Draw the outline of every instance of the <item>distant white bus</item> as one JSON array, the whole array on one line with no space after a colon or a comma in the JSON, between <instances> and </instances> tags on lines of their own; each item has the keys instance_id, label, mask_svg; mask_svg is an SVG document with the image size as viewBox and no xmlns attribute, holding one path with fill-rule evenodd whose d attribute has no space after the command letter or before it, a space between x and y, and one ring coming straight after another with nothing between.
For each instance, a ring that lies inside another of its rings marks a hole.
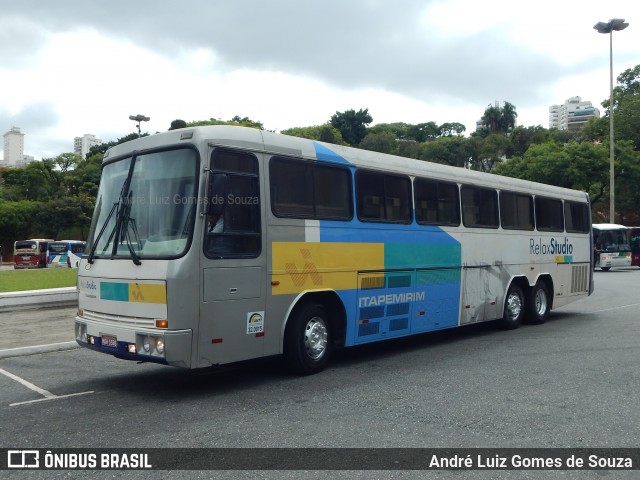
<instances>
[{"instance_id":1,"label":"distant white bus","mask_svg":"<svg viewBox=\"0 0 640 480\"><path fill-rule=\"evenodd\" d=\"M631 249L627 232L628 228L622 225L605 223L593 224L594 248L594 268L599 268L603 271L607 271L614 267L627 267L631 266L632 258Z\"/></svg>"},{"instance_id":2,"label":"distant white bus","mask_svg":"<svg viewBox=\"0 0 640 480\"><path fill-rule=\"evenodd\" d=\"M309 375L325 367L335 349L497 319L506 328L517 328L523 321L542 324L552 309L586 297L593 291L590 202L584 192L257 130L230 126L209 126L175 130L114 146L106 153L87 250L78 269L79 309L75 320L76 340L81 346L119 358L195 368L281 354L292 369Z\"/></svg>"},{"instance_id":3,"label":"distant white bus","mask_svg":"<svg viewBox=\"0 0 640 480\"><path fill-rule=\"evenodd\" d=\"M47 268L77 268L82 254L83 254L86 244L84 241L72 240L59 240L61 241L49 242L47 250Z\"/></svg>"}]
</instances>

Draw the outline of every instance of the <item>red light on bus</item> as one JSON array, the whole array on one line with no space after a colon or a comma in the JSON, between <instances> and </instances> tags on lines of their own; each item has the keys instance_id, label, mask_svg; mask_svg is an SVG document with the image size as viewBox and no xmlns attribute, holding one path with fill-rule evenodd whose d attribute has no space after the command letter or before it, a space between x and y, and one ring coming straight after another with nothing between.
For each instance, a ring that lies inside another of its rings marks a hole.
<instances>
[{"instance_id":1,"label":"red light on bus","mask_svg":"<svg viewBox=\"0 0 640 480\"><path fill-rule=\"evenodd\" d=\"M212 344L216 344L224 342L222 338L214 338L216 339L212 339Z\"/></svg>"}]
</instances>

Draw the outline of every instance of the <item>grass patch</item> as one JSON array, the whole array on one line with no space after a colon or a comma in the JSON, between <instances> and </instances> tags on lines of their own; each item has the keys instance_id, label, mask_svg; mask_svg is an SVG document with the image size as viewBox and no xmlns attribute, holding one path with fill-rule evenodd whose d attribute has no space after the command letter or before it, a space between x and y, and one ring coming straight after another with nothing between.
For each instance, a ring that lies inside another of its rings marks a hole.
<instances>
[{"instance_id":1,"label":"grass patch","mask_svg":"<svg viewBox=\"0 0 640 480\"><path fill-rule=\"evenodd\" d=\"M6 270L0 271L0 292L7 292L44 289L76 286L77 269L59 268L42 268L44 269L22 270Z\"/></svg>"}]
</instances>

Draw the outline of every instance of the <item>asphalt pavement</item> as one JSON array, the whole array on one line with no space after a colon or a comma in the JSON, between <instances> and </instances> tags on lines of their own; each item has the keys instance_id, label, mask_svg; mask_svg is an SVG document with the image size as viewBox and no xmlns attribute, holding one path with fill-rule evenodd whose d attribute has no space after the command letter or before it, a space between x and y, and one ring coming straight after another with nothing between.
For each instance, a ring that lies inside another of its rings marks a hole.
<instances>
[{"instance_id":1,"label":"asphalt pavement","mask_svg":"<svg viewBox=\"0 0 640 480\"><path fill-rule=\"evenodd\" d=\"M39 290L0 293L0 329L3 333L0 337L0 358L4 358L77 348L74 332L74 318L77 307L77 291L76 287ZM41 321L43 314L34 315L34 309L46 311L46 322ZM0 270L13 270L12 265L2 264Z\"/></svg>"}]
</instances>

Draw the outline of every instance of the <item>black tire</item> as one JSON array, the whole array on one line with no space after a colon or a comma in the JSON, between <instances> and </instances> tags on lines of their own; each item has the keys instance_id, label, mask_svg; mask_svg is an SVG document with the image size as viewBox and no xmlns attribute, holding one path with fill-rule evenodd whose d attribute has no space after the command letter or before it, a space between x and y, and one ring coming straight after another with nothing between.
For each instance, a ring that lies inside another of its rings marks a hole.
<instances>
[{"instance_id":1,"label":"black tire","mask_svg":"<svg viewBox=\"0 0 640 480\"><path fill-rule=\"evenodd\" d=\"M551 299L550 294L545 282L540 281L531 289L531 293L530 297L526 303L526 317L527 323L534 324L541 324L546 321L550 311L551 305Z\"/></svg>"},{"instance_id":2,"label":"black tire","mask_svg":"<svg viewBox=\"0 0 640 480\"><path fill-rule=\"evenodd\" d=\"M296 373L307 375L318 373L324 369L328 363L332 352L332 339L330 327L326 310L321 304L308 303L297 308L287 325L284 342L284 356L288 367Z\"/></svg>"},{"instance_id":3,"label":"black tire","mask_svg":"<svg viewBox=\"0 0 640 480\"><path fill-rule=\"evenodd\" d=\"M601 267L601 270L607 272L605 271L609 271L611 267Z\"/></svg>"},{"instance_id":4,"label":"black tire","mask_svg":"<svg viewBox=\"0 0 640 480\"><path fill-rule=\"evenodd\" d=\"M509 288L505 299L504 306L503 316L499 323L502 328L508 330L518 328L522 322L525 312L525 304L523 291L518 285L512 284Z\"/></svg>"}]
</instances>

